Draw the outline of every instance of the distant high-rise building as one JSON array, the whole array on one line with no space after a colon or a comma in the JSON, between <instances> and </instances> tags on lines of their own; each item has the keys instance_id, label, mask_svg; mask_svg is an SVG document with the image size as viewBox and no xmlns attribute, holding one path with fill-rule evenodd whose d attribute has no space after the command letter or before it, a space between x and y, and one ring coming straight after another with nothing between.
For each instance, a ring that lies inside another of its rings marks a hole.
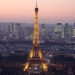
<instances>
[{"instance_id":1,"label":"distant high-rise building","mask_svg":"<svg viewBox=\"0 0 75 75\"><path fill-rule=\"evenodd\" d=\"M2 27L1 30L4 31L4 27Z\"/></svg>"},{"instance_id":2,"label":"distant high-rise building","mask_svg":"<svg viewBox=\"0 0 75 75\"><path fill-rule=\"evenodd\" d=\"M73 36L71 37L75 38L75 29L73 29Z\"/></svg>"},{"instance_id":3,"label":"distant high-rise building","mask_svg":"<svg viewBox=\"0 0 75 75\"><path fill-rule=\"evenodd\" d=\"M3 38L3 32L4 31L0 30L0 40L4 39Z\"/></svg>"},{"instance_id":4,"label":"distant high-rise building","mask_svg":"<svg viewBox=\"0 0 75 75\"><path fill-rule=\"evenodd\" d=\"M18 39L18 31L20 28L20 23L15 23L14 26L14 34L16 39Z\"/></svg>"},{"instance_id":5,"label":"distant high-rise building","mask_svg":"<svg viewBox=\"0 0 75 75\"><path fill-rule=\"evenodd\" d=\"M73 36L71 37L75 38L75 24L74 22L73 34Z\"/></svg>"},{"instance_id":6,"label":"distant high-rise building","mask_svg":"<svg viewBox=\"0 0 75 75\"><path fill-rule=\"evenodd\" d=\"M20 23L15 23L14 26L14 32L16 32L20 27Z\"/></svg>"},{"instance_id":7,"label":"distant high-rise building","mask_svg":"<svg viewBox=\"0 0 75 75\"><path fill-rule=\"evenodd\" d=\"M74 24L74 30L75 28L75 22Z\"/></svg>"},{"instance_id":8,"label":"distant high-rise building","mask_svg":"<svg viewBox=\"0 0 75 75\"><path fill-rule=\"evenodd\" d=\"M16 37L15 38L20 40L24 40L24 33L23 29L19 28L16 32L15 35Z\"/></svg>"},{"instance_id":9,"label":"distant high-rise building","mask_svg":"<svg viewBox=\"0 0 75 75\"><path fill-rule=\"evenodd\" d=\"M8 26L8 32L9 34L14 32L14 24L12 23L11 22Z\"/></svg>"},{"instance_id":10,"label":"distant high-rise building","mask_svg":"<svg viewBox=\"0 0 75 75\"><path fill-rule=\"evenodd\" d=\"M64 38L64 34L63 36L64 33L64 29L61 23L57 23L54 27L54 35L56 39L60 38Z\"/></svg>"},{"instance_id":11,"label":"distant high-rise building","mask_svg":"<svg viewBox=\"0 0 75 75\"><path fill-rule=\"evenodd\" d=\"M71 25L70 25L67 23L66 22L64 29L64 34L65 38L72 38L72 29Z\"/></svg>"},{"instance_id":12,"label":"distant high-rise building","mask_svg":"<svg viewBox=\"0 0 75 75\"><path fill-rule=\"evenodd\" d=\"M47 35L47 29L44 23L41 25L40 24L39 31L40 39L45 39Z\"/></svg>"},{"instance_id":13,"label":"distant high-rise building","mask_svg":"<svg viewBox=\"0 0 75 75\"><path fill-rule=\"evenodd\" d=\"M10 37L10 33L13 37L14 35L16 39L17 36L17 33L20 28L20 23L10 23L8 26L8 33Z\"/></svg>"},{"instance_id":14,"label":"distant high-rise building","mask_svg":"<svg viewBox=\"0 0 75 75\"><path fill-rule=\"evenodd\" d=\"M26 27L25 30L25 34L24 32L25 36L25 39L28 40L32 40L33 38L33 27Z\"/></svg>"}]
</instances>

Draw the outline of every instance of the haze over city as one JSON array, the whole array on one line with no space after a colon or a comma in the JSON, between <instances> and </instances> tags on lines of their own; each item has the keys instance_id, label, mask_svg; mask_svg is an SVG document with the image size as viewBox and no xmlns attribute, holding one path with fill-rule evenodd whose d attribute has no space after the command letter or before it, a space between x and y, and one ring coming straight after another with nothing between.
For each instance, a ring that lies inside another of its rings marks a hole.
<instances>
[{"instance_id":1,"label":"haze over city","mask_svg":"<svg viewBox=\"0 0 75 75\"><path fill-rule=\"evenodd\" d=\"M73 24L75 21L75 7L74 9L75 5L75 0L38 0L39 15L39 23L44 23L42 22L47 23L54 23L52 24L56 23L55 24L59 22L64 23L68 22L69 23ZM34 12L35 3L36 1L34 0L0 0L0 22L17 22L30 23L34 23L34 15L35 17Z\"/></svg>"}]
</instances>

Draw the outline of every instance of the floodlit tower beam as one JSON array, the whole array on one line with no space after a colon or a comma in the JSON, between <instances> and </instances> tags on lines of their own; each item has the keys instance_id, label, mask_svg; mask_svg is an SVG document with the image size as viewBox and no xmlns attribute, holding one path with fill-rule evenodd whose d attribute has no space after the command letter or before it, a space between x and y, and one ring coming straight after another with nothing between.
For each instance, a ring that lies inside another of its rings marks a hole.
<instances>
[{"instance_id":1,"label":"floodlit tower beam","mask_svg":"<svg viewBox=\"0 0 75 75\"><path fill-rule=\"evenodd\" d=\"M39 31L38 18L38 10L39 12L37 5L37 0L36 1L35 14L34 28L34 32L33 41L33 45L31 50L29 54L29 56L27 60L27 62L24 68L24 71L28 70L29 67L33 64L38 64L41 65L42 68L45 72L48 71L48 67L44 60L42 52L40 48L40 46L39 41L40 43L39 36ZM34 62L35 62L36 63L34 63ZM39 63L37 63L37 62L38 62Z\"/></svg>"},{"instance_id":2,"label":"floodlit tower beam","mask_svg":"<svg viewBox=\"0 0 75 75\"><path fill-rule=\"evenodd\" d=\"M36 4L35 11L35 15L34 28L34 33L33 40L33 44L39 44L39 32L38 19L38 10L39 12L37 5L37 0L36 0Z\"/></svg>"}]
</instances>

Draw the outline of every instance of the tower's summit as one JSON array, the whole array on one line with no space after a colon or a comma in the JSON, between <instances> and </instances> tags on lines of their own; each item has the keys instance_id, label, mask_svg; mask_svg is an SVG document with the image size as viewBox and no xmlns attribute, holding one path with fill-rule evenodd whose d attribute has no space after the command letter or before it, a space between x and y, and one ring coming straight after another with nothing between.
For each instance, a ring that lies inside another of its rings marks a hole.
<instances>
[{"instance_id":1,"label":"tower's summit","mask_svg":"<svg viewBox=\"0 0 75 75\"><path fill-rule=\"evenodd\" d=\"M37 6L37 0L36 1L36 8Z\"/></svg>"},{"instance_id":2,"label":"tower's summit","mask_svg":"<svg viewBox=\"0 0 75 75\"><path fill-rule=\"evenodd\" d=\"M37 0L36 1L35 13L36 12L38 12L37 1Z\"/></svg>"}]
</instances>

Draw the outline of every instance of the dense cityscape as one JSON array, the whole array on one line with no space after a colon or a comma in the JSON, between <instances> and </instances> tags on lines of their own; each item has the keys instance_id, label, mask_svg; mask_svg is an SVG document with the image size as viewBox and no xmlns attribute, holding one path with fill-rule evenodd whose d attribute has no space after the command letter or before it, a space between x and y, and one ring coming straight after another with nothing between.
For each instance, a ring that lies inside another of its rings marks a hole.
<instances>
[{"instance_id":1,"label":"dense cityscape","mask_svg":"<svg viewBox=\"0 0 75 75\"><path fill-rule=\"evenodd\" d=\"M49 64L49 69L47 74L46 75L74 75L75 73L75 46L74 29L75 31L74 27L75 23L74 25L70 25L67 23L64 25L60 24L62 23L58 23L55 25L51 25L41 24L40 27L41 28L40 31L40 41L41 49L43 53L44 58L47 64L48 66ZM0 68L0 74L3 75L24 75L28 73L26 72L24 72L23 69L25 64L27 60L27 58L32 46L33 29L33 24L28 24L20 26L22 25L19 23L8 23L8 25L4 23L0 23L5 25L1 27L0 26L1 30L0 28L1 33L0 40L0 65L1 63ZM41 71L41 75L43 74L44 75ZM65 33L64 34L64 35L61 34ZM15 30L14 28L15 26ZM66 34L67 33L69 34Z\"/></svg>"},{"instance_id":2,"label":"dense cityscape","mask_svg":"<svg viewBox=\"0 0 75 75\"><path fill-rule=\"evenodd\" d=\"M75 75L75 22L74 24L70 24L68 23L62 24L59 20L59 23L53 24L49 24L41 23L41 25L38 21L39 16L38 15L38 11L39 11L38 7L37 0L36 0L35 13L34 19L34 23L20 23L16 22L4 23L0 23L0 75Z\"/></svg>"},{"instance_id":3,"label":"dense cityscape","mask_svg":"<svg viewBox=\"0 0 75 75\"><path fill-rule=\"evenodd\" d=\"M39 36L40 34L40 39L41 41L48 40L52 40L53 41L54 40L59 41L63 41L63 40L66 41L72 41L73 40L74 42L75 34L75 23L73 24L64 23L66 24L59 23L55 24L46 24L42 23L44 24L39 24L39 34L40 32ZM13 23L9 22L11 23L0 23L0 40L5 41L20 40L32 40L33 38L33 30L34 26L33 28L34 24L30 23L32 24L24 23ZM61 38L62 40L60 40Z\"/></svg>"}]
</instances>

